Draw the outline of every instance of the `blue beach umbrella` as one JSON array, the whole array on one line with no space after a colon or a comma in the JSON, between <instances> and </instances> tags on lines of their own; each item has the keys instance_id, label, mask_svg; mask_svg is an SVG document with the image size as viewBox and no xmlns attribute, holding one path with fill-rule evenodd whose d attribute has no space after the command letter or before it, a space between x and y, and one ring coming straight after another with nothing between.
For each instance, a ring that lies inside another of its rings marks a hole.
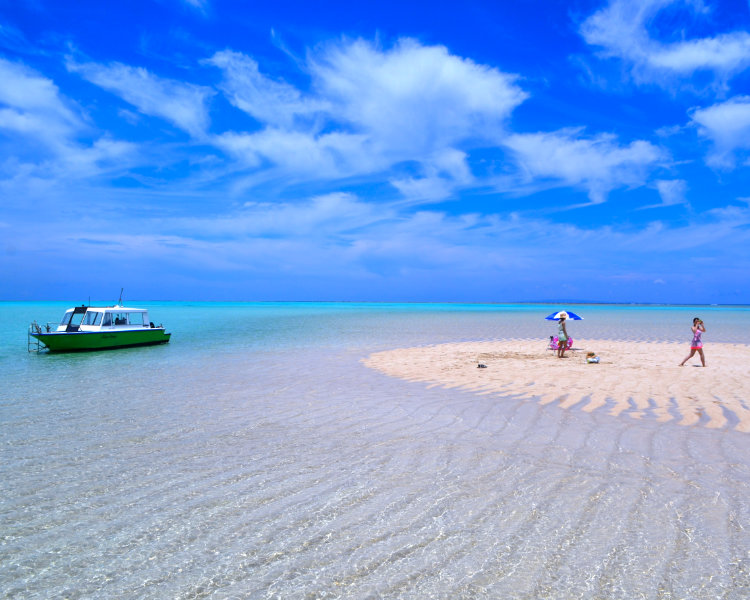
<instances>
[{"instance_id":1,"label":"blue beach umbrella","mask_svg":"<svg viewBox=\"0 0 750 600\"><path fill-rule=\"evenodd\" d=\"M544 318L547 320L558 320L564 316L568 319L573 320L582 320L582 318L576 314L570 311L559 311L554 313Z\"/></svg>"}]
</instances>

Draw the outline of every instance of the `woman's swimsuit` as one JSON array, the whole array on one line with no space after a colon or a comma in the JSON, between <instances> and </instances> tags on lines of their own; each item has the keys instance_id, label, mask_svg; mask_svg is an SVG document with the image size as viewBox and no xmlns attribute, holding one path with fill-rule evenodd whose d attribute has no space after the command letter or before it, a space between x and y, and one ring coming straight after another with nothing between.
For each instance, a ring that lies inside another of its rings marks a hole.
<instances>
[{"instance_id":1,"label":"woman's swimsuit","mask_svg":"<svg viewBox=\"0 0 750 600\"><path fill-rule=\"evenodd\" d=\"M567 340L568 339L564 329L564 323L559 323L558 328L558 341L562 342L566 342Z\"/></svg>"},{"instance_id":2,"label":"woman's swimsuit","mask_svg":"<svg viewBox=\"0 0 750 600\"><path fill-rule=\"evenodd\" d=\"M701 338L702 332L700 329L696 329L693 339L691 343L691 349L702 349L702 342Z\"/></svg>"}]
</instances>

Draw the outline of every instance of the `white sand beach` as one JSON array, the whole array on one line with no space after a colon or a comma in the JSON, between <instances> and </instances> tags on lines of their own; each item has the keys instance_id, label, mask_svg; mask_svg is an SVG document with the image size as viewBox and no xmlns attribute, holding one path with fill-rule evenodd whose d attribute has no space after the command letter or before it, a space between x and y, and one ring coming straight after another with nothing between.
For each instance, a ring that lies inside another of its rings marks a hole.
<instances>
[{"instance_id":1,"label":"white sand beach","mask_svg":"<svg viewBox=\"0 0 750 600\"><path fill-rule=\"evenodd\" d=\"M513 340L451 343L429 346L397 349L375 353L364 360L364 364L389 376L449 388L459 388L483 394L494 394L535 399L544 404L556 402L564 409L576 406L585 411L606 410L612 415L668 421L676 420L680 425L700 425L710 428L730 428L750 433L750 345L713 343L705 347L707 367L702 369L697 353L682 367L678 366L689 352L688 344L677 343L595 340L578 340L562 360L547 348L544 340ZM590 364L585 360L589 351L600 357L599 364ZM480 362L487 368L477 368Z\"/></svg>"}]
</instances>

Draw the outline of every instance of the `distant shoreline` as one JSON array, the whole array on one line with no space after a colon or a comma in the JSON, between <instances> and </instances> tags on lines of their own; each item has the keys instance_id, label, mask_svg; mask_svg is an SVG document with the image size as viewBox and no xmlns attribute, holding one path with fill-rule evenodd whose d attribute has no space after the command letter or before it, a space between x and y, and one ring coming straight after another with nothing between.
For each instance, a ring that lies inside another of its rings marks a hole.
<instances>
[{"instance_id":1,"label":"distant shoreline","mask_svg":"<svg viewBox=\"0 0 750 600\"><path fill-rule=\"evenodd\" d=\"M565 302L547 301L500 302L442 301L386 301L368 300L364 301L352 300L194 300L190 299L182 300L128 299L124 304L149 303L176 303L215 304L327 304L344 305L349 304L378 306L383 305L461 306L485 306L489 307L506 306L537 306L557 308L563 308L572 306L637 307L657 308L661 307L670 308L750 308L750 304L732 304L714 303L708 304L692 303L682 304L635 302L610 302L588 301ZM16 304L59 303L65 303L72 306L83 304L89 305L88 299L84 300L56 299L2 299L0 303ZM90 305L115 305L117 300L106 300L96 299L90 301Z\"/></svg>"}]
</instances>

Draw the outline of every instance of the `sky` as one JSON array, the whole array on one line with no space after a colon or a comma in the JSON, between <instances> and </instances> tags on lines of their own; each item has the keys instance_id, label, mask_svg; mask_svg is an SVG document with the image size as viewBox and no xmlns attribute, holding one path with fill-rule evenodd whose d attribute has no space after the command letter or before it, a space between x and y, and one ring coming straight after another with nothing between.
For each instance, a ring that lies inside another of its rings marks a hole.
<instances>
[{"instance_id":1,"label":"sky","mask_svg":"<svg viewBox=\"0 0 750 600\"><path fill-rule=\"evenodd\" d=\"M750 5L747 0L594 0L499 2L316 2L200 0L102 1L0 0L0 300L117 299L122 287L126 297L151 300L493 302L598 302L750 305Z\"/></svg>"}]
</instances>

